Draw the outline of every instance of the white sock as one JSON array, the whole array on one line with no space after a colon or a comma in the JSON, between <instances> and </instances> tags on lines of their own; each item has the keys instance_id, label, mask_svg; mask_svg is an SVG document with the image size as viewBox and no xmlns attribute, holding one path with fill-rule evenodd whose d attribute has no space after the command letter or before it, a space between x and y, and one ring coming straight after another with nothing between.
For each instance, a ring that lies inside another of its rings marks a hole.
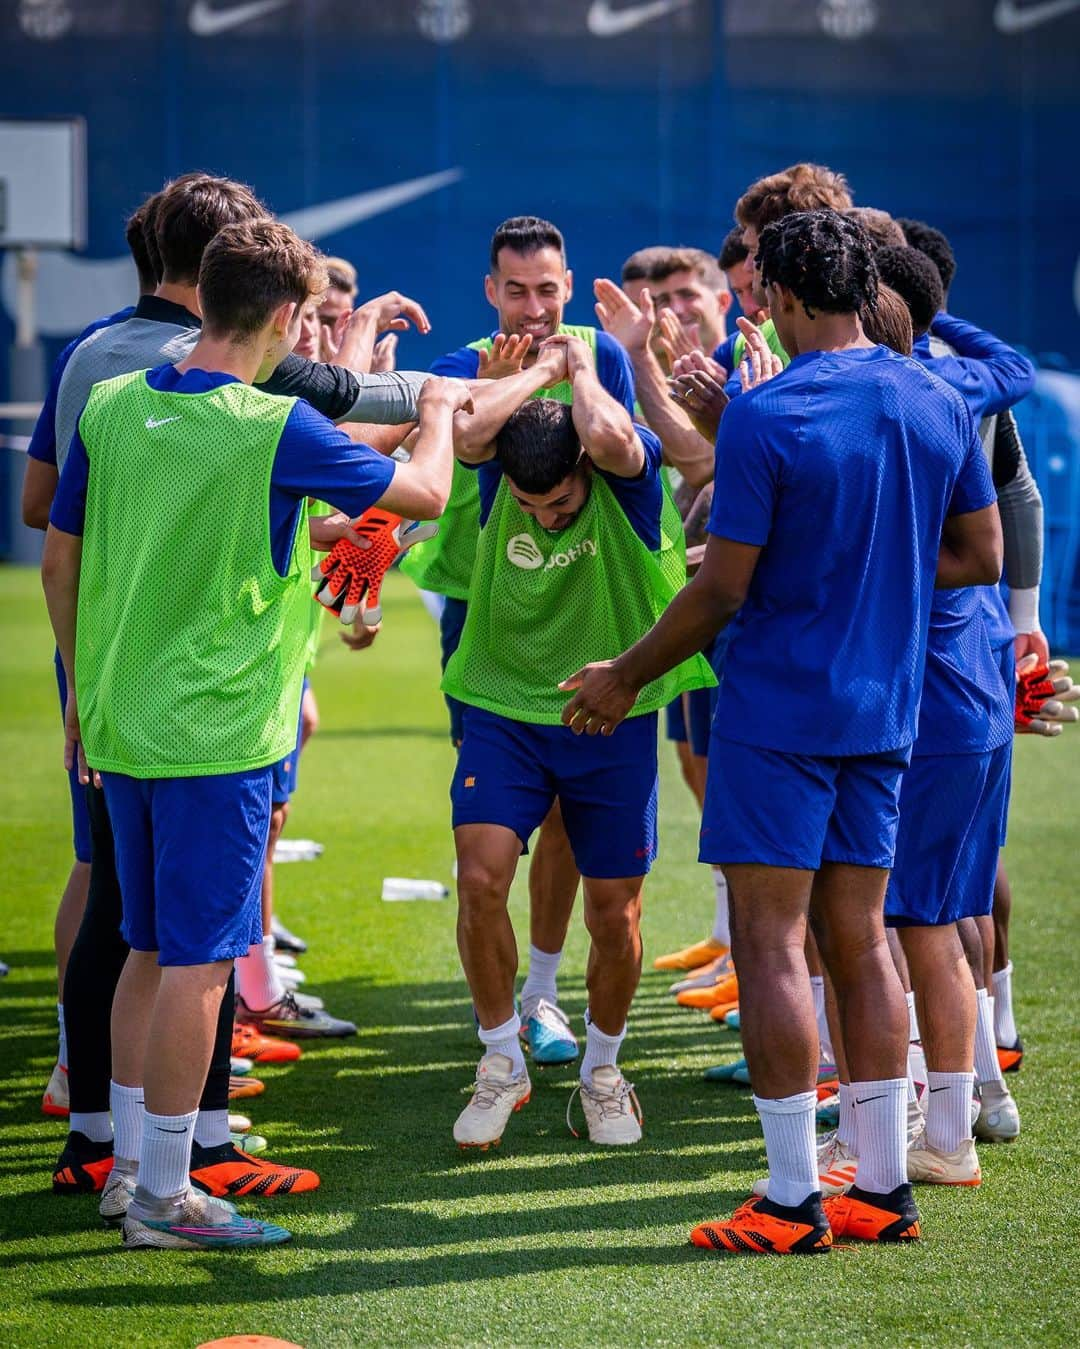
<instances>
[{"instance_id":1,"label":"white sock","mask_svg":"<svg viewBox=\"0 0 1080 1349\"><path fill-rule=\"evenodd\" d=\"M908 1045L907 1066L908 1073L915 1095L915 1099L918 1099L920 1092L925 1089L928 1072L925 1055L921 1043L913 1041Z\"/></svg>"},{"instance_id":2,"label":"white sock","mask_svg":"<svg viewBox=\"0 0 1080 1349\"><path fill-rule=\"evenodd\" d=\"M731 947L728 885L723 871L714 865L713 872L715 895L715 908L712 941L729 948Z\"/></svg>"},{"instance_id":3,"label":"white sock","mask_svg":"<svg viewBox=\"0 0 1080 1349\"><path fill-rule=\"evenodd\" d=\"M820 1061L824 1063L835 1064L835 1059L826 1012L825 984L823 975L811 975L810 979L815 1017L819 1036L820 1054Z\"/></svg>"},{"instance_id":4,"label":"white sock","mask_svg":"<svg viewBox=\"0 0 1080 1349\"><path fill-rule=\"evenodd\" d=\"M1007 1049L1015 1046L1019 1037L1013 1013L1012 992L1012 982L1013 966L1011 960L1003 969L993 974L994 1026L996 1043Z\"/></svg>"},{"instance_id":5,"label":"white sock","mask_svg":"<svg viewBox=\"0 0 1080 1349\"><path fill-rule=\"evenodd\" d=\"M900 1078L852 1083L855 1102L859 1160L855 1181L857 1188L876 1194L887 1194L907 1181L907 1086L905 1077Z\"/></svg>"},{"instance_id":6,"label":"white sock","mask_svg":"<svg viewBox=\"0 0 1080 1349\"><path fill-rule=\"evenodd\" d=\"M752 1098L762 1124L769 1169L768 1198L775 1203L791 1207L799 1206L812 1194L820 1190L816 1153L815 1118L816 1092L807 1092L784 1098L772 1099Z\"/></svg>"},{"instance_id":7,"label":"white sock","mask_svg":"<svg viewBox=\"0 0 1080 1349\"><path fill-rule=\"evenodd\" d=\"M238 958L235 963L237 992L250 1009L263 1011L275 1004L284 996L285 990L278 968L274 961L274 938L272 934L263 937L262 942L251 945L248 955Z\"/></svg>"},{"instance_id":8,"label":"white sock","mask_svg":"<svg viewBox=\"0 0 1080 1349\"><path fill-rule=\"evenodd\" d=\"M528 972L521 991L521 1000L522 1014L526 1019L534 1013L537 1004L542 998L551 1003L557 1003L558 998L556 978L562 955L561 951L548 953L530 944Z\"/></svg>"},{"instance_id":9,"label":"white sock","mask_svg":"<svg viewBox=\"0 0 1080 1349\"><path fill-rule=\"evenodd\" d=\"M840 1083L839 1088L840 1109L839 1122L837 1132L838 1140L853 1152L857 1154L857 1131L853 1088L850 1084Z\"/></svg>"},{"instance_id":10,"label":"white sock","mask_svg":"<svg viewBox=\"0 0 1080 1349\"><path fill-rule=\"evenodd\" d=\"M907 1005L909 1021L909 1041L921 1041L921 1035L918 1024L915 1001L915 994L914 990L910 990L905 995Z\"/></svg>"},{"instance_id":11,"label":"white sock","mask_svg":"<svg viewBox=\"0 0 1080 1349\"><path fill-rule=\"evenodd\" d=\"M941 1152L952 1153L972 1137L971 1116L971 1104L974 1080L974 1072L935 1072L931 1070L929 1074L926 1115L926 1131L928 1143Z\"/></svg>"},{"instance_id":12,"label":"white sock","mask_svg":"<svg viewBox=\"0 0 1080 1349\"><path fill-rule=\"evenodd\" d=\"M581 1068L581 1079L588 1085L592 1086L592 1074L596 1068L604 1066L615 1066L618 1054L626 1033L626 1026L615 1036L608 1035L598 1029L593 1022L587 1009L585 1016L586 1024L586 1046Z\"/></svg>"},{"instance_id":13,"label":"white sock","mask_svg":"<svg viewBox=\"0 0 1080 1349\"><path fill-rule=\"evenodd\" d=\"M176 1116L156 1115L146 1110L144 1114L143 1136L139 1168L139 1185L157 1199L170 1199L186 1193L190 1185L189 1178L192 1142L198 1111Z\"/></svg>"},{"instance_id":14,"label":"white sock","mask_svg":"<svg viewBox=\"0 0 1080 1349\"><path fill-rule=\"evenodd\" d=\"M994 1029L994 1016L993 999L989 997L986 989L977 989L977 1015L974 1063L975 1077L981 1088L987 1085L1005 1090L1005 1086L997 1056Z\"/></svg>"},{"instance_id":15,"label":"white sock","mask_svg":"<svg viewBox=\"0 0 1080 1349\"><path fill-rule=\"evenodd\" d=\"M110 1102L114 1131L114 1156L135 1162L140 1161L140 1150L144 1126L143 1086L129 1087L110 1081Z\"/></svg>"},{"instance_id":16,"label":"white sock","mask_svg":"<svg viewBox=\"0 0 1080 1349\"><path fill-rule=\"evenodd\" d=\"M205 1110L199 1109L194 1129L194 1141L202 1147L207 1148L222 1146L230 1141L230 1133L228 1123L228 1110Z\"/></svg>"},{"instance_id":17,"label":"white sock","mask_svg":"<svg viewBox=\"0 0 1080 1349\"><path fill-rule=\"evenodd\" d=\"M505 1023L490 1029L478 1028L478 1036L487 1053L494 1052L504 1055L512 1061L512 1075L517 1076L525 1071L525 1063L519 1038L520 1018L516 1012Z\"/></svg>"},{"instance_id":18,"label":"white sock","mask_svg":"<svg viewBox=\"0 0 1080 1349\"><path fill-rule=\"evenodd\" d=\"M70 1132L79 1132L92 1142L104 1143L110 1141L113 1137L112 1121L109 1111L99 1112L77 1112L71 1111L69 1117L68 1127Z\"/></svg>"},{"instance_id":19,"label":"white sock","mask_svg":"<svg viewBox=\"0 0 1080 1349\"><path fill-rule=\"evenodd\" d=\"M63 1004L57 1003L57 1012L59 1033L58 1056L57 1061L59 1065L66 1068L68 1058L66 1028Z\"/></svg>"}]
</instances>

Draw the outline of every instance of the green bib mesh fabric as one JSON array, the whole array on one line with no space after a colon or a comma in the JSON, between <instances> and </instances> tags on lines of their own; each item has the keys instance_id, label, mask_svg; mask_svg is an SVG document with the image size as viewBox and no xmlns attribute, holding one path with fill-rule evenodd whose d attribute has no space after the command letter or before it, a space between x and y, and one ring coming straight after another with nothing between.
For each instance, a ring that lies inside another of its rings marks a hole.
<instances>
[{"instance_id":1,"label":"green bib mesh fabric","mask_svg":"<svg viewBox=\"0 0 1080 1349\"><path fill-rule=\"evenodd\" d=\"M547 532L517 504L503 480L480 538L468 613L459 648L448 663L442 690L462 701L522 722L557 725L569 696L556 685L589 662L615 657L649 631L685 578L685 559L680 570L663 562L664 553L679 556L673 539L663 535L659 555L649 551L635 532L607 483L595 473L587 504L569 527L555 535ZM705 658L698 655L643 689L631 715L658 710L684 691L716 684Z\"/></svg>"},{"instance_id":2,"label":"green bib mesh fabric","mask_svg":"<svg viewBox=\"0 0 1080 1349\"><path fill-rule=\"evenodd\" d=\"M450 497L439 522L439 533L411 549L401 561L400 568L418 587L458 599L468 599L479 531L480 504L476 473L455 461ZM581 338L588 343L595 359L596 349L596 331L594 327L562 324L557 331ZM568 404L572 402L572 385L568 380L531 396L550 398ZM489 337L468 344L471 349L490 351L493 344Z\"/></svg>"},{"instance_id":3,"label":"green bib mesh fabric","mask_svg":"<svg viewBox=\"0 0 1080 1349\"><path fill-rule=\"evenodd\" d=\"M305 650L305 672L310 672L316 663L322 635L324 620L328 610L314 599L314 595L324 582L320 580L311 587L312 602L309 611L309 628L308 639ZM309 500L309 512L314 515L333 514L334 508L325 502L317 500L313 502Z\"/></svg>"},{"instance_id":4,"label":"green bib mesh fabric","mask_svg":"<svg viewBox=\"0 0 1080 1349\"><path fill-rule=\"evenodd\" d=\"M769 348L781 361L785 369L791 358L781 345L772 320L767 318L760 326L760 330ZM745 355L746 340L740 331L737 337L733 349L733 372L737 372L739 364Z\"/></svg>"},{"instance_id":5,"label":"green bib mesh fabric","mask_svg":"<svg viewBox=\"0 0 1080 1349\"><path fill-rule=\"evenodd\" d=\"M93 766L142 779L231 773L266 766L287 755L295 744L301 682L310 625L310 551L305 503L285 578L273 566L269 526L270 476L278 441L295 399L272 396L236 382L199 395L156 392L138 372L95 385L79 425L90 463L78 604L75 678L86 753Z\"/></svg>"}]
</instances>

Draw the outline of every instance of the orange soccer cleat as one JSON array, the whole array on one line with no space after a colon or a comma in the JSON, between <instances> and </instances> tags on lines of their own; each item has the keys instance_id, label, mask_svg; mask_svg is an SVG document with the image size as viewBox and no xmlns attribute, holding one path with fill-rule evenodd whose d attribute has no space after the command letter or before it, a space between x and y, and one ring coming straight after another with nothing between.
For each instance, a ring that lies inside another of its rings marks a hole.
<instances>
[{"instance_id":1,"label":"orange soccer cleat","mask_svg":"<svg viewBox=\"0 0 1080 1349\"><path fill-rule=\"evenodd\" d=\"M266 1064L293 1062L301 1057L301 1047L287 1040L262 1035L251 1023L236 1022L234 1026L231 1051L232 1055L245 1058L251 1061Z\"/></svg>"},{"instance_id":2,"label":"orange soccer cleat","mask_svg":"<svg viewBox=\"0 0 1080 1349\"><path fill-rule=\"evenodd\" d=\"M207 1194L221 1198L276 1196L309 1192L319 1188L320 1178L314 1171L280 1165L248 1154L230 1142L216 1147L203 1147L193 1143L190 1173L193 1186Z\"/></svg>"},{"instance_id":3,"label":"orange soccer cleat","mask_svg":"<svg viewBox=\"0 0 1080 1349\"><path fill-rule=\"evenodd\" d=\"M824 1212L820 1194L814 1193L797 1207L787 1207L775 1204L766 1198L753 1198L739 1207L731 1218L697 1225L690 1233L691 1244L705 1249L738 1254L817 1254L827 1252L833 1245L833 1234Z\"/></svg>"},{"instance_id":4,"label":"orange soccer cleat","mask_svg":"<svg viewBox=\"0 0 1080 1349\"><path fill-rule=\"evenodd\" d=\"M921 1237L921 1226L910 1183L903 1183L887 1195L870 1194L854 1186L844 1195L826 1199L823 1206L834 1236L884 1243L898 1243L915 1241Z\"/></svg>"},{"instance_id":5,"label":"orange soccer cleat","mask_svg":"<svg viewBox=\"0 0 1080 1349\"><path fill-rule=\"evenodd\" d=\"M113 1143L111 1139L106 1142L94 1142L77 1130L69 1134L62 1152L53 1170L52 1185L54 1193L67 1195L100 1192L114 1165Z\"/></svg>"},{"instance_id":6,"label":"orange soccer cleat","mask_svg":"<svg viewBox=\"0 0 1080 1349\"><path fill-rule=\"evenodd\" d=\"M709 1010L722 1005L728 1010L738 1002L738 991L737 976L733 973L720 972L714 982L706 987L693 987L685 989L676 994L676 1002L680 1005L705 1010Z\"/></svg>"},{"instance_id":7,"label":"orange soccer cleat","mask_svg":"<svg viewBox=\"0 0 1080 1349\"><path fill-rule=\"evenodd\" d=\"M263 1094L266 1085L260 1080L255 1078L230 1076L229 1082L228 1097L230 1101L254 1097Z\"/></svg>"},{"instance_id":8,"label":"orange soccer cleat","mask_svg":"<svg viewBox=\"0 0 1080 1349\"><path fill-rule=\"evenodd\" d=\"M728 954L728 947L710 938L678 951L656 957L653 963L653 969L664 971L692 971Z\"/></svg>"}]
</instances>

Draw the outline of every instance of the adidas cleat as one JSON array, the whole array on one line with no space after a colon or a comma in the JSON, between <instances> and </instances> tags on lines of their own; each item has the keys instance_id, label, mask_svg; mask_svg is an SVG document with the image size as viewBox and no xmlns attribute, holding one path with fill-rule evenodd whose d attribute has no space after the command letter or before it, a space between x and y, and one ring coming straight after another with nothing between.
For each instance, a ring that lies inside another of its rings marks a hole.
<instances>
[{"instance_id":1,"label":"adidas cleat","mask_svg":"<svg viewBox=\"0 0 1080 1349\"><path fill-rule=\"evenodd\" d=\"M578 1043L570 1027L569 1019L559 1006L541 997L529 1016L523 1016L520 1034L527 1044L533 1061L538 1065L558 1065L573 1062L578 1056Z\"/></svg>"},{"instance_id":2,"label":"adidas cleat","mask_svg":"<svg viewBox=\"0 0 1080 1349\"><path fill-rule=\"evenodd\" d=\"M954 1152L944 1153L928 1144L925 1128L909 1147L907 1157L907 1168L908 1178L910 1182L955 1186L978 1187L981 1183L981 1171L973 1140L965 1140Z\"/></svg>"},{"instance_id":3,"label":"adidas cleat","mask_svg":"<svg viewBox=\"0 0 1080 1349\"><path fill-rule=\"evenodd\" d=\"M726 1026L727 1017L733 1013L738 1014L738 1001L727 1003L722 1003L711 1008L709 1014L712 1020Z\"/></svg>"},{"instance_id":4,"label":"adidas cleat","mask_svg":"<svg viewBox=\"0 0 1080 1349\"><path fill-rule=\"evenodd\" d=\"M512 1074L512 1061L506 1056L493 1051L482 1056L477 1068L473 1094L468 1104L455 1122L453 1136L460 1149L476 1148L482 1151L499 1144L511 1114L521 1109L530 1099L531 1085L527 1070L516 1076Z\"/></svg>"},{"instance_id":5,"label":"adidas cleat","mask_svg":"<svg viewBox=\"0 0 1080 1349\"><path fill-rule=\"evenodd\" d=\"M719 972L710 985L702 987L693 987L685 989L675 995L676 1002L682 1006L703 1010L710 1010L722 1004L728 1011L738 1004L738 991L737 976L730 972Z\"/></svg>"},{"instance_id":6,"label":"adidas cleat","mask_svg":"<svg viewBox=\"0 0 1080 1349\"><path fill-rule=\"evenodd\" d=\"M54 1066L41 1101L41 1110L44 1115L59 1118L67 1118L69 1114L69 1102L68 1069L57 1062Z\"/></svg>"},{"instance_id":7,"label":"adidas cleat","mask_svg":"<svg viewBox=\"0 0 1080 1349\"><path fill-rule=\"evenodd\" d=\"M295 1061L301 1057L301 1048L292 1042L260 1034L254 1025L242 1022L236 1022L233 1029L232 1048L234 1053L243 1055L248 1060L262 1064L275 1064Z\"/></svg>"},{"instance_id":8,"label":"adidas cleat","mask_svg":"<svg viewBox=\"0 0 1080 1349\"><path fill-rule=\"evenodd\" d=\"M1019 1072L1023 1060L1024 1052L1022 1040L1018 1036L1015 1044L1011 1047L997 1045L997 1052L998 1061L1002 1072Z\"/></svg>"},{"instance_id":9,"label":"adidas cleat","mask_svg":"<svg viewBox=\"0 0 1080 1349\"><path fill-rule=\"evenodd\" d=\"M265 1090L265 1085L261 1080L251 1077L239 1077L229 1076L228 1100L246 1099L261 1095Z\"/></svg>"},{"instance_id":10,"label":"adidas cleat","mask_svg":"<svg viewBox=\"0 0 1080 1349\"><path fill-rule=\"evenodd\" d=\"M823 1206L834 1236L884 1243L898 1243L918 1240L922 1234L919 1216L909 1183L898 1185L889 1195L870 1194L854 1186L844 1195L824 1200Z\"/></svg>"},{"instance_id":11,"label":"adidas cleat","mask_svg":"<svg viewBox=\"0 0 1080 1349\"><path fill-rule=\"evenodd\" d=\"M780 1206L765 1198L753 1198L739 1207L731 1218L698 1225L690 1233L690 1242L701 1249L739 1254L816 1254L828 1252L833 1245L833 1235L819 1195L813 1194L797 1207Z\"/></svg>"},{"instance_id":12,"label":"adidas cleat","mask_svg":"<svg viewBox=\"0 0 1080 1349\"><path fill-rule=\"evenodd\" d=\"M820 1189L822 1197L830 1197L846 1193L853 1186L858 1160L851 1149L834 1135L825 1138L819 1146L817 1160ZM753 1186L753 1194L760 1197L767 1197L768 1176L755 1182Z\"/></svg>"},{"instance_id":13,"label":"adidas cleat","mask_svg":"<svg viewBox=\"0 0 1080 1349\"><path fill-rule=\"evenodd\" d=\"M135 1215L129 1211L123 1222L123 1244L126 1249L149 1248L184 1249L229 1249L262 1247L281 1244L291 1239L291 1233L276 1225L241 1217L230 1203L190 1189L179 1204L149 1199L146 1205L133 1203Z\"/></svg>"},{"instance_id":14,"label":"adidas cleat","mask_svg":"<svg viewBox=\"0 0 1080 1349\"><path fill-rule=\"evenodd\" d=\"M591 1086L582 1079L571 1094L566 1116L568 1126L576 1138L580 1136L571 1121L571 1110L575 1096L579 1096L585 1118L590 1141L597 1144L613 1146L631 1145L641 1140L643 1115L632 1084L627 1082L617 1067L605 1065L593 1070Z\"/></svg>"},{"instance_id":15,"label":"adidas cleat","mask_svg":"<svg viewBox=\"0 0 1080 1349\"><path fill-rule=\"evenodd\" d=\"M734 968L729 954L725 953L704 965L690 971L682 978L671 984L668 991L674 995L692 988L706 988L711 986L719 976L734 973Z\"/></svg>"},{"instance_id":16,"label":"adidas cleat","mask_svg":"<svg viewBox=\"0 0 1080 1349\"><path fill-rule=\"evenodd\" d=\"M237 1020L254 1026L261 1035L284 1036L290 1039L317 1038L342 1038L356 1034L356 1026L352 1022L332 1017L322 1009L312 1009L302 1006L297 996L287 991L282 999L265 1010L259 1011L249 1008L241 997L237 997Z\"/></svg>"},{"instance_id":17,"label":"adidas cleat","mask_svg":"<svg viewBox=\"0 0 1080 1349\"><path fill-rule=\"evenodd\" d=\"M66 1195L101 1192L114 1164L113 1140L101 1143L90 1141L79 1131L69 1133L63 1150L53 1170L52 1187L54 1193Z\"/></svg>"},{"instance_id":18,"label":"adidas cleat","mask_svg":"<svg viewBox=\"0 0 1080 1349\"><path fill-rule=\"evenodd\" d=\"M839 1125L840 1107L839 1093L835 1093L819 1101L816 1107L816 1123L818 1127L835 1130Z\"/></svg>"},{"instance_id":19,"label":"adidas cleat","mask_svg":"<svg viewBox=\"0 0 1080 1349\"><path fill-rule=\"evenodd\" d=\"M693 970L727 954L729 948L711 938L677 951L654 958L653 968L660 971L670 971Z\"/></svg>"},{"instance_id":20,"label":"adidas cleat","mask_svg":"<svg viewBox=\"0 0 1080 1349\"><path fill-rule=\"evenodd\" d=\"M242 1134L251 1130L253 1126L250 1118L242 1114L229 1112L228 1117L228 1127L231 1132Z\"/></svg>"},{"instance_id":21,"label":"adidas cleat","mask_svg":"<svg viewBox=\"0 0 1080 1349\"><path fill-rule=\"evenodd\" d=\"M231 1143L209 1148L193 1143L190 1175L193 1187L213 1196L229 1198L275 1196L311 1192L319 1187L320 1178L314 1171L280 1165L253 1156Z\"/></svg>"},{"instance_id":22,"label":"adidas cleat","mask_svg":"<svg viewBox=\"0 0 1080 1349\"><path fill-rule=\"evenodd\" d=\"M981 1096L979 1112L974 1122L973 1131L976 1138L986 1142L1012 1142L1020 1135L1020 1117L1015 1101L1007 1089L994 1092L985 1083L981 1089Z\"/></svg>"}]
</instances>

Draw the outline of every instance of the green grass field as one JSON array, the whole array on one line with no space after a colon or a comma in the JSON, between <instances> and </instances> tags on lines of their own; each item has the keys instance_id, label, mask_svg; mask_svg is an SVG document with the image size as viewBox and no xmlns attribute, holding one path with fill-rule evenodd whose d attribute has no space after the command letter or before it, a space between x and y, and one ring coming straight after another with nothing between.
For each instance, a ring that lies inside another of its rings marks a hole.
<instances>
[{"instance_id":1,"label":"green grass field","mask_svg":"<svg viewBox=\"0 0 1080 1349\"><path fill-rule=\"evenodd\" d=\"M289 833L325 842L321 861L278 868L279 912L311 942L303 967L330 1010L359 1023L355 1040L314 1045L290 1068L265 1070L266 1096L247 1104L275 1159L314 1166L323 1177L317 1194L266 1202L257 1209L294 1230L292 1245L263 1254L123 1253L117 1233L101 1228L94 1200L54 1198L48 1184L64 1127L39 1115L39 1099L56 1050L51 920L70 859L70 831L48 628L34 572L0 568L0 953L13 967L0 988L0 1335L3 1345L196 1344L227 1334L264 1333L312 1347L349 1344L702 1345L718 1343L1033 1344L1075 1342L1077 1301L1076 990L1080 983L1074 804L1080 797L1080 735L1019 745L1009 857L1016 899L1014 947L1020 1024L1029 1053L1015 1085L1025 1130L1016 1145L982 1148L982 1190L922 1193L925 1241L915 1249L843 1249L817 1260L719 1259L688 1246L689 1226L729 1210L762 1171L764 1154L748 1090L704 1084L701 1069L738 1053L738 1037L666 997L667 977L645 974L622 1059L647 1115L644 1144L626 1152L601 1151L571 1137L562 1118L574 1076L567 1068L535 1073L533 1101L511 1124L499 1153L463 1158L449 1134L479 1055L454 940L454 903L382 903L383 875L450 878L452 850L446 789L453 764L436 683L437 632L403 578L389 578L384 632L372 652L349 654L329 629L315 679L324 724L305 754ZM696 863L693 806L665 746L661 858L646 888L646 958L704 934L711 911L711 880ZM563 1001L580 1025L586 944L578 921L562 969ZM520 933L526 930L522 878L512 902Z\"/></svg>"}]
</instances>

